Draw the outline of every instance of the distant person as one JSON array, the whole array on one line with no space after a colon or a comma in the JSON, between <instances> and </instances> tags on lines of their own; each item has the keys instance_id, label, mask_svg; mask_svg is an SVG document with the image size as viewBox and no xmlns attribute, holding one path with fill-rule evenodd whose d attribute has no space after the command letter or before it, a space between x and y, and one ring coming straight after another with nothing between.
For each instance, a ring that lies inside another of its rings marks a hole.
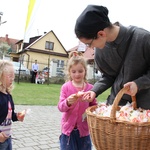
<instances>
[{"instance_id":1,"label":"distant person","mask_svg":"<svg viewBox=\"0 0 150 150\"><path fill-rule=\"evenodd\" d=\"M25 114L19 113L15 113L14 110L14 104L13 99L11 93L11 92L13 88L13 83L15 76L14 71L14 67L12 63L8 61L0 60L0 150L12 150L11 131L12 133L11 127L12 129L12 121L23 121L24 119Z\"/></svg>"},{"instance_id":2,"label":"distant person","mask_svg":"<svg viewBox=\"0 0 150 150\"><path fill-rule=\"evenodd\" d=\"M62 111L61 127L62 135L61 133L60 140L60 149L63 150L91 150L92 148L91 137L90 139L88 124L87 125L87 120L85 117L85 111L88 107L93 105L97 105L97 101L94 98L92 102L85 101L87 100L82 101L82 96L84 93L84 91L88 91L94 86L87 82L86 77L87 73L87 69L86 62L81 52L76 52L76 51L71 53L69 59L67 68L68 72L68 78L67 82L62 85L60 95L60 99L58 104L58 108L61 113Z\"/></svg>"},{"instance_id":3,"label":"distant person","mask_svg":"<svg viewBox=\"0 0 150 150\"><path fill-rule=\"evenodd\" d=\"M39 73L37 73L36 78L36 84L43 84L45 82L45 78L43 74L42 75L42 71L39 71Z\"/></svg>"},{"instance_id":4,"label":"distant person","mask_svg":"<svg viewBox=\"0 0 150 150\"><path fill-rule=\"evenodd\" d=\"M35 81L37 73L39 69L39 65L37 64L37 60L34 61L36 62L32 64L32 72L31 83L36 83L36 81Z\"/></svg>"}]
</instances>

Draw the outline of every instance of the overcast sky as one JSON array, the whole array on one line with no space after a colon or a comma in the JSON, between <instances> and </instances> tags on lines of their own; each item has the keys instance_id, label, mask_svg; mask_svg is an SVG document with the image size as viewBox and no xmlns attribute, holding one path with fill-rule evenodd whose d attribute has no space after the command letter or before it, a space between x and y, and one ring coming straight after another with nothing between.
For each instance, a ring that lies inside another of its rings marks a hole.
<instances>
[{"instance_id":1,"label":"overcast sky","mask_svg":"<svg viewBox=\"0 0 150 150\"><path fill-rule=\"evenodd\" d=\"M53 30L56 35L59 39L62 44L67 50L72 48L78 44L78 40L74 33L74 28L76 19L88 4L94 4L106 6L109 10L109 14L110 20L113 23L117 21L121 23L126 26L131 25L135 25L146 29L150 31L150 18L149 20L150 11L149 0L41 0L41 3L37 13L36 19L35 19L32 30L31 37L44 34L44 32L48 32ZM1 22L8 21L5 23L0 25L0 37L4 37L7 33L10 38L19 39L19 40L24 38L24 34L26 22L29 0L0 0L0 12L3 12Z\"/></svg>"}]
</instances>

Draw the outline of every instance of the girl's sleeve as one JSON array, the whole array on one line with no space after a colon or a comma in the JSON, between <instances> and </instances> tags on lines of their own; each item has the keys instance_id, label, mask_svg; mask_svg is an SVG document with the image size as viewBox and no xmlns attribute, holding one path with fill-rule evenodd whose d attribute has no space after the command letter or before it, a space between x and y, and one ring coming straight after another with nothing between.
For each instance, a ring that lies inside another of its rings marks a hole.
<instances>
[{"instance_id":1,"label":"girl's sleeve","mask_svg":"<svg viewBox=\"0 0 150 150\"><path fill-rule=\"evenodd\" d=\"M61 88L59 101L57 106L59 110L59 111L64 112L68 111L70 108L67 104L67 96L68 98L67 93L67 88L64 84Z\"/></svg>"},{"instance_id":2,"label":"girl's sleeve","mask_svg":"<svg viewBox=\"0 0 150 150\"><path fill-rule=\"evenodd\" d=\"M11 100L12 112L12 121L18 121L17 116L17 112L16 114L14 110L15 108L13 100Z\"/></svg>"},{"instance_id":3,"label":"girl's sleeve","mask_svg":"<svg viewBox=\"0 0 150 150\"><path fill-rule=\"evenodd\" d=\"M12 121L18 121L17 116L17 112L16 114L13 110L12 115Z\"/></svg>"}]
</instances>

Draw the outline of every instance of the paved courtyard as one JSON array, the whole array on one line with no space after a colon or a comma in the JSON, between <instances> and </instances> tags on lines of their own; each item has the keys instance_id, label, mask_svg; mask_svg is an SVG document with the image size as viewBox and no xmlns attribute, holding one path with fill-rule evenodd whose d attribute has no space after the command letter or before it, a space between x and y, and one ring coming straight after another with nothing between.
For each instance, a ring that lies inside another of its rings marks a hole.
<instances>
[{"instance_id":1,"label":"paved courtyard","mask_svg":"<svg viewBox=\"0 0 150 150\"><path fill-rule=\"evenodd\" d=\"M58 110L56 106L35 106L21 105L17 105L15 106L16 112L21 111L25 109L30 109L31 111L26 116L24 122L13 122L13 127L12 136L13 150L59 150L59 136L61 132L60 130L60 126L61 114ZM93 150L95 150L94 147Z\"/></svg>"},{"instance_id":2,"label":"paved courtyard","mask_svg":"<svg viewBox=\"0 0 150 150\"><path fill-rule=\"evenodd\" d=\"M12 138L14 138L13 141L13 150L59 150L59 142L60 128L60 124L61 114L57 109L57 107L51 106L27 106L17 105L15 106L17 111L20 111L24 109L30 109L31 111L26 116L24 122L14 122L13 125L13 134Z\"/></svg>"}]
</instances>

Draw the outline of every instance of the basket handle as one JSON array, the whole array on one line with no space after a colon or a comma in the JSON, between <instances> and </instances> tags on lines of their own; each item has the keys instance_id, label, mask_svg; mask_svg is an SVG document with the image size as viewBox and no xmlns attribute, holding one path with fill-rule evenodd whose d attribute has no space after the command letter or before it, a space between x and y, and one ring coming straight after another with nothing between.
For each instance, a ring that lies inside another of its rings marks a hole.
<instances>
[{"instance_id":1,"label":"basket handle","mask_svg":"<svg viewBox=\"0 0 150 150\"><path fill-rule=\"evenodd\" d=\"M129 89L129 87L125 87L121 89L116 96L112 106L111 114L110 115L111 119L115 120L116 118L116 113L118 106L119 103L122 97ZM133 108L136 109L137 109L136 98L135 96L131 96L132 100Z\"/></svg>"}]
</instances>

